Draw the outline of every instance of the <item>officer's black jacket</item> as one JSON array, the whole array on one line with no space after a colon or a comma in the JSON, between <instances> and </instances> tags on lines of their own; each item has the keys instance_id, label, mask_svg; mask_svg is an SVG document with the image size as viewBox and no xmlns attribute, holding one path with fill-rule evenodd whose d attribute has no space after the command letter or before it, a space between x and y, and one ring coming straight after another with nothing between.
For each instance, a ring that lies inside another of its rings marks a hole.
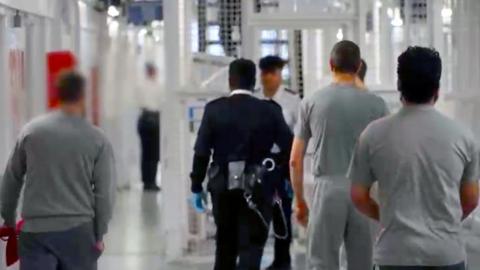
<instances>
[{"instance_id":1,"label":"officer's black jacket","mask_svg":"<svg viewBox=\"0 0 480 270\"><path fill-rule=\"evenodd\" d=\"M273 101L261 100L246 94L236 94L229 97L223 97L210 102L206 106L194 149L193 169L191 174L192 186L192 192L201 192L209 161L212 155L213 162L221 166L226 164L230 161L246 160L250 164L260 164L269 154L274 143L278 145L281 150L280 155L284 163L288 163L293 137L292 133L284 120L281 107Z\"/></svg>"}]
</instances>

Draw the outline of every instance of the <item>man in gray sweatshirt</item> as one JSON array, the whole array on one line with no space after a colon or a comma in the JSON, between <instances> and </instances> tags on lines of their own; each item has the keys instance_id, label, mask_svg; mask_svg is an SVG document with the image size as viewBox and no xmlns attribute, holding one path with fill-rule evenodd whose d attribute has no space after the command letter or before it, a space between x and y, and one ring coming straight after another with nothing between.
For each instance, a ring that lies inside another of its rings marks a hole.
<instances>
[{"instance_id":1,"label":"man in gray sweatshirt","mask_svg":"<svg viewBox=\"0 0 480 270\"><path fill-rule=\"evenodd\" d=\"M107 231L107 226L112 214L115 169L112 147L102 132L84 119L85 97L85 79L74 71L62 74L58 82L60 109L35 119L26 125L21 132L7 165L0 192L1 214L6 226L16 226L16 211L22 187L24 187L21 218L25 221L20 234L19 252L21 270L70 270L79 269L83 270L96 269L96 262L104 248L102 237Z\"/></svg>"}]
</instances>

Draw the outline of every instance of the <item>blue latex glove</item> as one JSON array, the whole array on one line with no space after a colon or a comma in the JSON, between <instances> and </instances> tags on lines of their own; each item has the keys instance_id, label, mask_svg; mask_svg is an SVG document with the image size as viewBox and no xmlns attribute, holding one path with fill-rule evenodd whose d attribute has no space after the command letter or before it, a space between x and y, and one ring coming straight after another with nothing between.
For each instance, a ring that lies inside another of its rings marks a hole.
<instances>
[{"instance_id":1,"label":"blue latex glove","mask_svg":"<svg viewBox=\"0 0 480 270\"><path fill-rule=\"evenodd\" d=\"M285 189L287 196L291 199L293 199L294 195L293 187L292 186L289 180L286 180L285 183Z\"/></svg>"},{"instance_id":2,"label":"blue latex glove","mask_svg":"<svg viewBox=\"0 0 480 270\"><path fill-rule=\"evenodd\" d=\"M203 193L193 193L191 198L191 202L192 206L197 213L205 213L204 201L204 197Z\"/></svg>"}]
</instances>

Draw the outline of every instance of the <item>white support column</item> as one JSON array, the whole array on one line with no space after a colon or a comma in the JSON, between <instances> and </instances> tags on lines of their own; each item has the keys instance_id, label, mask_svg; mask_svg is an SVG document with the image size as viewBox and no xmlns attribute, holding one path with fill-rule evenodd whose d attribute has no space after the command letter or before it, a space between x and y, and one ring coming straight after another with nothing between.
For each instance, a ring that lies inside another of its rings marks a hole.
<instances>
[{"instance_id":1,"label":"white support column","mask_svg":"<svg viewBox=\"0 0 480 270\"><path fill-rule=\"evenodd\" d=\"M26 38L26 84L28 117L31 118L39 115L45 112L47 109L46 68L46 41L45 34L46 30L45 23L46 18L32 18L27 21L26 29L27 33Z\"/></svg>"},{"instance_id":2,"label":"white support column","mask_svg":"<svg viewBox=\"0 0 480 270\"><path fill-rule=\"evenodd\" d=\"M430 46L434 47L440 54L440 55L444 55L444 42L442 14L442 9L443 5L442 1L430 0L427 3L428 12L427 13L428 25L430 29Z\"/></svg>"},{"instance_id":3,"label":"white support column","mask_svg":"<svg viewBox=\"0 0 480 270\"><path fill-rule=\"evenodd\" d=\"M379 13L379 20L380 24L379 29L379 57L379 64L380 62L379 70L380 78L382 82L382 85L390 86L395 84L392 69L394 66L392 54L393 53L392 42L392 28L390 20L386 13L382 8Z\"/></svg>"},{"instance_id":4,"label":"white support column","mask_svg":"<svg viewBox=\"0 0 480 270\"><path fill-rule=\"evenodd\" d=\"M52 18L47 19L46 26L47 46L47 51L53 51L60 50L62 47L62 29L60 21L61 13L61 3L60 5L58 1L54 6L54 17Z\"/></svg>"},{"instance_id":5,"label":"white support column","mask_svg":"<svg viewBox=\"0 0 480 270\"><path fill-rule=\"evenodd\" d=\"M80 55L81 45L81 28L80 13L80 9L79 2L74 0L71 4L71 9L73 9L72 16L73 14L72 24L73 22L72 28L73 34L72 32L73 38L73 51L74 51L76 55Z\"/></svg>"},{"instance_id":6,"label":"white support column","mask_svg":"<svg viewBox=\"0 0 480 270\"><path fill-rule=\"evenodd\" d=\"M1 168L4 168L8 158L9 153L11 150L11 124L9 124L11 121L10 107L11 105L10 101L11 99L9 93L9 84L8 64L7 41L6 43L7 36L6 32L7 24L7 18L3 13L0 17L0 125L2 126L2 130L0 133L0 164ZM0 264L3 265L4 260L2 255L2 259L0 259ZM3 255L3 249L0 249L0 251Z\"/></svg>"},{"instance_id":7,"label":"white support column","mask_svg":"<svg viewBox=\"0 0 480 270\"><path fill-rule=\"evenodd\" d=\"M242 19L242 32L241 39L242 45L241 56L248 59L255 61L258 57L255 49L259 47L259 38L254 27L249 24L251 16L254 11L254 1L242 1L242 9L241 13Z\"/></svg>"},{"instance_id":8,"label":"white support column","mask_svg":"<svg viewBox=\"0 0 480 270\"><path fill-rule=\"evenodd\" d=\"M188 207L189 187L188 172L191 168L186 168L186 159L192 157L186 157L185 144L186 131L185 113L178 92L187 84L190 73L188 68L191 60L190 53L188 11L192 0L169 0L164 2L165 40L165 55L166 99L165 105L162 109L162 131L161 138L162 154L161 159L162 186L163 190L162 195L162 241L164 241L164 254L167 261L175 260L183 255L188 243Z\"/></svg>"},{"instance_id":9,"label":"white support column","mask_svg":"<svg viewBox=\"0 0 480 270\"><path fill-rule=\"evenodd\" d=\"M356 4L357 4L357 12L358 12L357 16L358 16L356 25L353 25L353 27L356 31L355 39L362 52L364 52L366 48L365 45L365 37L367 22L367 17L368 5L372 3L370 2L372 1L358 0ZM375 4L377 3L376 1Z\"/></svg>"},{"instance_id":10,"label":"white support column","mask_svg":"<svg viewBox=\"0 0 480 270\"><path fill-rule=\"evenodd\" d=\"M477 51L480 46L480 19L478 15L480 12L480 1L476 0L467 0L456 3L453 13L452 30L454 40L456 41L454 55L455 62L452 70L453 74L453 96L455 103L455 118L462 122L473 131L477 138L480 138L480 103L480 95L478 89L480 82L480 53Z\"/></svg>"},{"instance_id":11,"label":"white support column","mask_svg":"<svg viewBox=\"0 0 480 270\"><path fill-rule=\"evenodd\" d=\"M322 49L321 57L325 64L329 62L331 52L335 44L340 40L337 39L337 35L338 27L341 25L331 24L326 24L324 28L322 30L322 46L321 51ZM323 74L330 74L330 66L327 64L328 65L323 65ZM316 50L316 47L312 49ZM310 41L309 44L311 44Z\"/></svg>"},{"instance_id":12,"label":"white support column","mask_svg":"<svg viewBox=\"0 0 480 270\"><path fill-rule=\"evenodd\" d=\"M381 14L382 8L380 7L374 7L372 16L373 24L374 50L373 57L375 62L373 66L377 71L376 73L375 71L375 84L379 85L382 83L381 70L381 59L382 61L381 46L380 34L381 32Z\"/></svg>"},{"instance_id":13,"label":"white support column","mask_svg":"<svg viewBox=\"0 0 480 270\"><path fill-rule=\"evenodd\" d=\"M404 14L405 14L403 22L404 22L403 26L404 42L405 45L413 43L412 42L411 34L412 28L412 3L409 1L405 1L404 6Z\"/></svg>"}]
</instances>

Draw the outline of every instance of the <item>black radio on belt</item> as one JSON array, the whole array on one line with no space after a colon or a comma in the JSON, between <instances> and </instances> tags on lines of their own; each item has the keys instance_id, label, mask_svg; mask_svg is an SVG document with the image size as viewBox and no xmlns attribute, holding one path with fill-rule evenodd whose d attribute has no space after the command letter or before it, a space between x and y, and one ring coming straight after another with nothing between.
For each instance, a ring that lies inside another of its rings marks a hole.
<instances>
[{"instance_id":1,"label":"black radio on belt","mask_svg":"<svg viewBox=\"0 0 480 270\"><path fill-rule=\"evenodd\" d=\"M253 165L249 164L245 161L233 161L229 162L225 169L214 163L210 165L207 176L209 180L208 187L211 192L221 192L233 190L242 190L251 193L256 189L255 186L261 186L264 175L267 171L271 171L275 169L275 161L272 159L265 159L261 165Z\"/></svg>"}]
</instances>

